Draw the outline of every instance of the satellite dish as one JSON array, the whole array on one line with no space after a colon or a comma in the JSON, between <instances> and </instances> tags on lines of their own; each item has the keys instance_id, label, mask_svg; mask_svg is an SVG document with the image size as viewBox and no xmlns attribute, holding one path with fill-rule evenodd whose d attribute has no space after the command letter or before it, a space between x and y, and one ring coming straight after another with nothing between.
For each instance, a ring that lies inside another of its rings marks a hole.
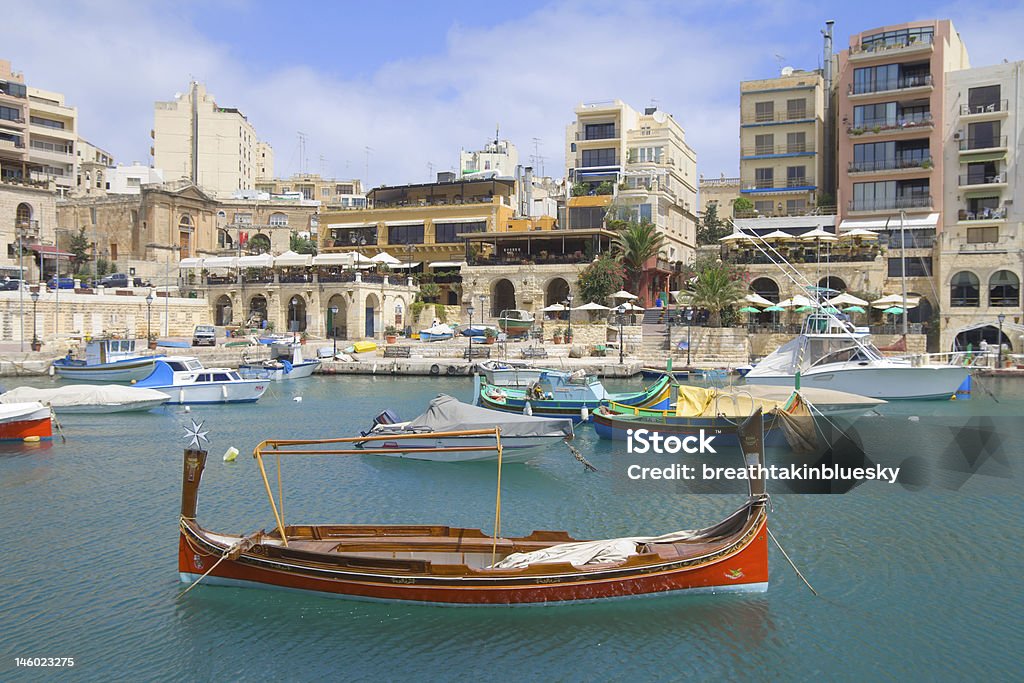
<instances>
[{"instance_id":1,"label":"satellite dish","mask_svg":"<svg viewBox=\"0 0 1024 683\"><path fill-rule=\"evenodd\" d=\"M660 124L664 123L667 119L666 113L660 110L656 110L652 115L653 119Z\"/></svg>"},{"instance_id":2,"label":"satellite dish","mask_svg":"<svg viewBox=\"0 0 1024 683\"><path fill-rule=\"evenodd\" d=\"M176 92L174 96L176 98L174 99L179 99L182 97L182 93L178 92Z\"/></svg>"},{"instance_id":3,"label":"satellite dish","mask_svg":"<svg viewBox=\"0 0 1024 683\"><path fill-rule=\"evenodd\" d=\"M791 76L794 72L794 68L790 66L786 66L781 69L781 75L784 76Z\"/></svg>"}]
</instances>

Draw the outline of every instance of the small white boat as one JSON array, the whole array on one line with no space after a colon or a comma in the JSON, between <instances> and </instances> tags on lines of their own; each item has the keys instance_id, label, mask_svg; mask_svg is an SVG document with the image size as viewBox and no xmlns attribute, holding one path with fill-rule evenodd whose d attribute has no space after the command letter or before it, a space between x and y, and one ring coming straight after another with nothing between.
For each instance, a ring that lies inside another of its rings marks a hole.
<instances>
[{"instance_id":1,"label":"small white boat","mask_svg":"<svg viewBox=\"0 0 1024 683\"><path fill-rule=\"evenodd\" d=\"M240 376L246 379L257 379L277 381L309 377L320 367L321 362L318 358L306 359L304 355L304 347L301 343L290 340L280 340L270 344L271 358L260 362L245 362L239 365L238 369Z\"/></svg>"},{"instance_id":2,"label":"small white boat","mask_svg":"<svg viewBox=\"0 0 1024 683\"><path fill-rule=\"evenodd\" d=\"M235 370L228 368L204 368L201 362L193 357L177 356L158 360L152 374L134 386L154 389L170 395L169 404L182 404L235 403L255 402L263 395L268 385L268 380L244 379Z\"/></svg>"},{"instance_id":3,"label":"small white boat","mask_svg":"<svg viewBox=\"0 0 1024 683\"><path fill-rule=\"evenodd\" d=\"M66 357L53 362L54 371L61 378L74 381L128 383L145 378L153 371L155 361L164 356L149 354L144 345L139 349L136 339L94 339L87 342L84 352L84 358L73 358L70 353Z\"/></svg>"},{"instance_id":4,"label":"small white boat","mask_svg":"<svg viewBox=\"0 0 1024 683\"><path fill-rule=\"evenodd\" d=\"M49 406L58 414L87 413L101 414L150 410L170 400L170 395L159 391L131 386L107 385L67 385L53 388L18 387L0 395L0 404L5 404L29 401L36 401Z\"/></svg>"},{"instance_id":5,"label":"small white boat","mask_svg":"<svg viewBox=\"0 0 1024 683\"><path fill-rule=\"evenodd\" d=\"M453 338L454 334L453 328L445 324L438 324L420 332L419 335L420 340L426 342L447 340Z\"/></svg>"},{"instance_id":6,"label":"small white boat","mask_svg":"<svg viewBox=\"0 0 1024 683\"><path fill-rule=\"evenodd\" d=\"M487 360L477 364L477 366L486 379L487 383L493 386L526 387L540 380L542 374L546 372L554 372L549 368L539 368L524 362L495 360Z\"/></svg>"},{"instance_id":7,"label":"small white boat","mask_svg":"<svg viewBox=\"0 0 1024 683\"><path fill-rule=\"evenodd\" d=\"M518 414L504 414L461 402L450 396L442 394L432 400L423 414L408 422L399 422L392 411L384 411L375 418L373 427L362 436L405 435L421 435L422 438L397 439L393 441L381 441L357 442L355 446L376 449L387 449L386 456L441 462L464 462L495 461L497 456L494 446L494 436L461 436L433 437L432 433L444 433L488 429L500 426L504 463L524 462L552 444L561 441L569 442L574 437L572 419L535 417ZM459 450L466 448L479 448L479 450Z\"/></svg>"},{"instance_id":8,"label":"small white boat","mask_svg":"<svg viewBox=\"0 0 1024 683\"><path fill-rule=\"evenodd\" d=\"M0 405L0 441L44 440L52 438L52 410L37 401L12 403Z\"/></svg>"}]
</instances>

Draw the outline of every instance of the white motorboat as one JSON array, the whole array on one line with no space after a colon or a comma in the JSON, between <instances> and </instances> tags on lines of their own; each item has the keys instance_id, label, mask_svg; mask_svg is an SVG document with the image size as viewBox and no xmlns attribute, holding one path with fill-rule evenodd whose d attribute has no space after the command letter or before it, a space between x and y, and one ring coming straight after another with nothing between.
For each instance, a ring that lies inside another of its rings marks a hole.
<instances>
[{"instance_id":1,"label":"white motorboat","mask_svg":"<svg viewBox=\"0 0 1024 683\"><path fill-rule=\"evenodd\" d=\"M745 377L746 384L794 387L799 372L799 386L835 390L884 400L917 399L947 399L954 395L967 377L969 371L962 366L916 364L906 359L886 357L871 343L867 332L859 331L840 320L822 313L814 313L807 316L800 335L784 344L758 363Z\"/></svg>"},{"instance_id":2,"label":"white motorboat","mask_svg":"<svg viewBox=\"0 0 1024 683\"><path fill-rule=\"evenodd\" d=\"M243 379L235 370L228 368L204 368L201 362L194 357L176 356L158 360L152 374L134 385L138 387L155 389L171 396L168 403L177 404L218 403L237 403L254 402L262 396L268 385L268 380L254 379Z\"/></svg>"},{"instance_id":3,"label":"white motorboat","mask_svg":"<svg viewBox=\"0 0 1024 683\"><path fill-rule=\"evenodd\" d=\"M477 364L477 366L486 379L487 383L493 386L526 387L540 380L542 374L546 372L553 372L548 368L538 368L524 362L515 361L487 360Z\"/></svg>"},{"instance_id":4,"label":"white motorboat","mask_svg":"<svg viewBox=\"0 0 1024 683\"><path fill-rule=\"evenodd\" d=\"M62 378L75 381L128 383L146 378L153 370L155 361L164 356L148 354L148 349L137 347L136 339L94 339L87 342L82 358L73 358L70 353L66 357L53 362L54 372Z\"/></svg>"},{"instance_id":5,"label":"white motorboat","mask_svg":"<svg viewBox=\"0 0 1024 683\"><path fill-rule=\"evenodd\" d=\"M131 386L107 385L67 385L53 388L18 387L0 395L0 404L5 404L30 401L36 401L49 406L58 414L85 413L112 413L150 410L170 400L170 395L159 391Z\"/></svg>"},{"instance_id":6,"label":"white motorboat","mask_svg":"<svg viewBox=\"0 0 1024 683\"><path fill-rule=\"evenodd\" d=\"M571 419L534 417L520 414L504 414L461 402L450 396L442 394L432 400L423 414L408 422L400 422L392 411L384 411L375 418L373 427L362 436L403 435L421 435L422 438L397 439L393 441L379 441L357 442L357 447L387 450L385 456L442 462L462 462L493 461L497 458L493 435L433 437L432 433L445 433L501 427L501 441L503 449L503 463L524 462L552 444L561 441L570 441L573 437L573 424ZM458 450L475 447L481 450Z\"/></svg>"},{"instance_id":7,"label":"white motorboat","mask_svg":"<svg viewBox=\"0 0 1024 683\"><path fill-rule=\"evenodd\" d=\"M257 379L277 381L303 378L311 376L320 366L321 362L318 358L306 359L304 355L305 346L298 342L289 339L275 341L269 345L271 355L269 359L261 362L245 362L239 365L238 371L240 376L246 379Z\"/></svg>"}]
</instances>

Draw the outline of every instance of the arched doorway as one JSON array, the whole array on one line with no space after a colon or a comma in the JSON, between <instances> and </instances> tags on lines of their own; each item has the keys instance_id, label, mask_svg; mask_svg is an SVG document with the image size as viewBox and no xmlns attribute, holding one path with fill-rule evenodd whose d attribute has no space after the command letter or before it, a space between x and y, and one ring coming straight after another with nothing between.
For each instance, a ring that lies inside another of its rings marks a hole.
<instances>
[{"instance_id":1,"label":"arched doorway","mask_svg":"<svg viewBox=\"0 0 1024 683\"><path fill-rule=\"evenodd\" d=\"M343 295L335 294L329 299L325 318L326 322L327 334L334 338L347 339L348 335L347 320L348 316L347 305L347 300Z\"/></svg>"},{"instance_id":2,"label":"arched doorway","mask_svg":"<svg viewBox=\"0 0 1024 683\"><path fill-rule=\"evenodd\" d=\"M570 292L569 283L563 278L557 277L549 281L545 289L545 307L558 303L563 303Z\"/></svg>"},{"instance_id":3,"label":"arched doorway","mask_svg":"<svg viewBox=\"0 0 1024 683\"><path fill-rule=\"evenodd\" d=\"M999 326L995 325L984 325L959 332L954 338L953 351L965 351L969 348L975 352L979 351L983 340L989 348L997 349L1000 338ZM1004 328L1001 339L1005 349L1012 352L1013 348L1012 343Z\"/></svg>"},{"instance_id":4,"label":"arched doorway","mask_svg":"<svg viewBox=\"0 0 1024 683\"><path fill-rule=\"evenodd\" d=\"M753 280L750 284L750 288L754 294L760 296L774 304L780 302L780 292L778 284L772 279L767 277L761 277ZM773 311L766 312L762 312L758 314L752 314L757 323L764 324L774 324L777 320L778 313Z\"/></svg>"},{"instance_id":5,"label":"arched doorway","mask_svg":"<svg viewBox=\"0 0 1024 683\"><path fill-rule=\"evenodd\" d=\"M230 325L233 317L232 312L232 303L229 295L222 295L216 300L215 307L215 314L214 316L215 324L219 326Z\"/></svg>"},{"instance_id":6,"label":"arched doorway","mask_svg":"<svg viewBox=\"0 0 1024 683\"><path fill-rule=\"evenodd\" d=\"M492 304L491 316L496 317L500 315L501 311L516 308L516 303L515 288L511 281L503 278L496 281L492 286L491 298Z\"/></svg>"},{"instance_id":7,"label":"arched doorway","mask_svg":"<svg viewBox=\"0 0 1024 683\"><path fill-rule=\"evenodd\" d=\"M835 276L828 276L820 279L818 283L818 287L834 290L838 293L846 292L847 286L844 280Z\"/></svg>"},{"instance_id":8,"label":"arched doorway","mask_svg":"<svg viewBox=\"0 0 1024 683\"><path fill-rule=\"evenodd\" d=\"M192 257L192 236L195 231L195 224L190 214L185 213L180 216L178 223L178 241L180 249L180 258Z\"/></svg>"},{"instance_id":9,"label":"arched doorway","mask_svg":"<svg viewBox=\"0 0 1024 683\"><path fill-rule=\"evenodd\" d=\"M928 298L911 291L907 297L915 297L919 299L917 307L909 308L907 312L908 322L913 323L927 324L932 319L933 313L933 306Z\"/></svg>"},{"instance_id":10,"label":"arched doorway","mask_svg":"<svg viewBox=\"0 0 1024 683\"><path fill-rule=\"evenodd\" d=\"M261 254L270 252L271 248L271 242L268 236L261 234L257 234L249 238L247 245L247 249L254 254Z\"/></svg>"},{"instance_id":11,"label":"arched doorway","mask_svg":"<svg viewBox=\"0 0 1024 683\"><path fill-rule=\"evenodd\" d=\"M299 295L293 295L289 301L287 318L288 326L288 331L295 332L302 332L306 330L307 325L306 302L303 296Z\"/></svg>"},{"instance_id":12,"label":"arched doorway","mask_svg":"<svg viewBox=\"0 0 1024 683\"><path fill-rule=\"evenodd\" d=\"M458 306L459 302L458 293L452 290L448 290L446 298L446 305L451 306Z\"/></svg>"},{"instance_id":13,"label":"arched doorway","mask_svg":"<svg viewBox=\"0 0 1024 683\"><path fill-rule=\"evenodd\" d=\"M378 297L374 294L369 294L365 301L365 317L364 336L371 338L375 336L378 325L376 320L380 307L380 303Z\"/></svg>"},{"instance_id":14,"label":"arched doorway","mask_svg":"<svg viewBox=\"0 0 1024 683\"><path fill-rule=\"evenodd\" d=\"M250 299L249 303L248 312L247 325L251 327L261 327L263 322L267 320L267 300L262 294L257 294Z\"/></svg>"},{"instance_id":15,"label":"arched doorway","mask_svg":"<svg viewBox=\"0 0 1024 683\"><path fill-rule=\"evenodd\" d=\"M218 229L217 234L217 247L223 249L229 249L233 247L233 239L227 230L223 229Z\"/></svg>"}]
</instances>

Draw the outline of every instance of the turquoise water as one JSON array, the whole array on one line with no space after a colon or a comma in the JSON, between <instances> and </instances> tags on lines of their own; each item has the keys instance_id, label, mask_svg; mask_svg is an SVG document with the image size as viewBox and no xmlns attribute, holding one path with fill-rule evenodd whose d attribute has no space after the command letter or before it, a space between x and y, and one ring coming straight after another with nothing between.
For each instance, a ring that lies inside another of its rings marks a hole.
<instances>
[{"instance_id":1,"label":"turquoise water","mask_svg":"<svg viewBox=\"0 0 1024 683\"><path fill-rule=\"evenodd\" d=\"M179 600L176 555L183 424L204 418L212 441L199 504L199 520L209 529L243 533L273 523L250 450L261 439L353 435L384 407L410 418L441 390L468 400L470 379L326 377L278 384L258 404L165 410L140 415L64 416L67 444L0 446L0 533L6 544L0 563L0 680L50 679L55 672L14 667L14 657L74 657L76 667L61 674L81 679L189 680L454 679L513 676L530 680L767 678L823 676L842 679L1021 679L1022 602L1019 578L1022 496L1015 487L1022 451L1019 429L1009 426L1024 413L1024 383L987 381L999 402L982 394L970 401L893 404L856 424L870 451L900 459L937 454L958 437L945 427L969 417L994 420L997 442L971 477L953 472L918 491L876 482L837 496L775 495L771 527L821 597L812 596L773 546L769 591L762 595L670 596L604 604L508 609L468 609L362 603L302 594L201 585ZM503 532L522 535L534 529L565 529L582 538L657 533L715 522L736 506L743 496L696 496L624 481L618 468L621 445L598 441L590 427L582 427L576 444L601 471L588 474L559 446L526 466L509 466L503 474ZM286 512L289 522L414 522L489 528L493 521L494 465L443 465L362 457L294 459L285 464ZM231 445L242 450L236 464L225 464L219 456Z\"/></svg>"}]
</instances>

